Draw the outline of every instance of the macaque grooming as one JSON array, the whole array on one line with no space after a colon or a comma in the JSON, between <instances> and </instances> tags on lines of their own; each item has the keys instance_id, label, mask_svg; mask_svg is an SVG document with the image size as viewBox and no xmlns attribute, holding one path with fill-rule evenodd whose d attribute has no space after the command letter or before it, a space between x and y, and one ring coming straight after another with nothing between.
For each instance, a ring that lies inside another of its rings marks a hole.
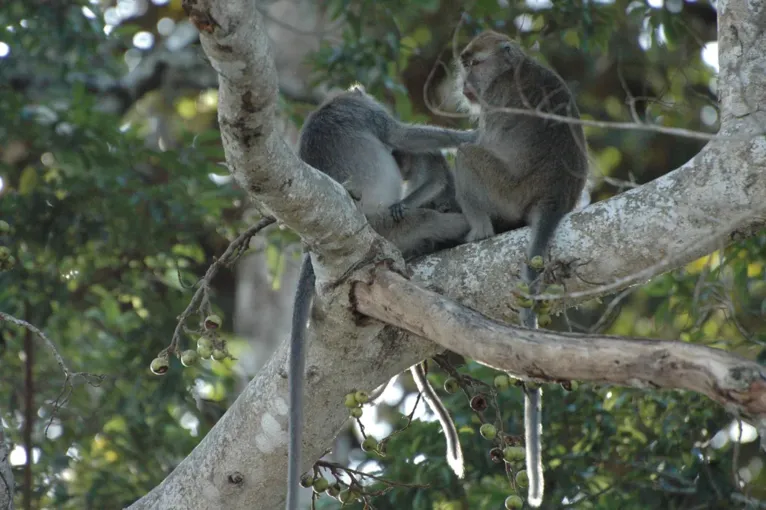
<instances>
[{"instance_id":1,"label":"macaque grooming","mask_svg":"<svg viewBox=\"0 0 766 510\"><path fill-rule=\"evenodd\" d=\"M475 131L462 131L423 125L406 124L398 121L379 103L358 86L328 100L308 116L302 129L299 144L299 156L307 163L345 186L357 200L372 227L401 250L405 259L434 251L437 246L461 242L469 229L464 216L458 212L443 213L433 209L404 207L394 218L391 207L400 201L403 183L401 171L391 152L410 153L427 153L477 140ZM289 377L290 411L287 510L297 510L301 457L301 440L305 354L305 335L315 280L310 257L307 253L304 259L296 293L292 323ZM462 469L462 454L459 460Z\"/></svg>"},{"instance_id":2,"label":"macaque grooming","mask_svg":"<svg viewBox=\"0 0 766 510\"><path fill-rule=\"evenodd\" d=\"M491 31L485 31L474 38L460 54L458 86L472 113L478 117L478 141L461 146L458 150L455 169L456 198L471 227L466 241L476 241L526 225L530 227L531 238L527 251L527 262L521 278L529 285L530 295L538 294L540 271L528 263L535 257L543 258L556 229L563 217L576 206L586 181L588 163L585 137L581 126L534 116L535 111L579 118L579 113L569 89L558 74L527 56L522 49L507 36ZM541 457L540 390L528 388L525 393L526 462L529 479L528 504L539 508L543 495L543 477ZM529 328L537 328L537 318L533 309L523 308L520 314L522 326ZM502 108L529 109L531 114L510 113Z\"/></svg>"}]
</instances>

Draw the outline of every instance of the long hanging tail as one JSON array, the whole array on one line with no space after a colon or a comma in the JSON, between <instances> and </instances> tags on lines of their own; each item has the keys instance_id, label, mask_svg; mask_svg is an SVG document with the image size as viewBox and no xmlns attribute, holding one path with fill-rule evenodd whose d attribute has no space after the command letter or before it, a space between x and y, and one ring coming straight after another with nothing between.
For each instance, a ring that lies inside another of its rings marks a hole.
<instances>
[{"instance_id":1,"label":"long hanging tail","mask_svg":"<svg viewBox=\"0 0 766 510\"><path fill-rule=\"evenodd\" d=\"M541 436L542 432L541 419L541 402L542 392L540 388L525 390L525 432L526 454L526 466L529 483L527 501L530 507L537 508L541 505L544 491L544 480L541 453Z\"/></svg>"},{"instance_id":2,"label":"long hanging tail","mask_svg":"<svg viewBox=\"0 0 766 510\"><path fill-rule=\"evenodd\" d=\"M290 345L288 386L289 386L289 432L288 455L288 477L286 510L298 510L299 500L299 484L301 472L301 454L303 415L303 396L305 360L305 343L306 331L315 282L315 276L310 257L307 253L302 264L296 294L292 317L292 327Z\"/></svg>"},{"instance_id":3,"label":"long hanging tail","mask_svg":"<svg viewBox=\"0 0 766 510\"><path fill-rule=\"evenodd\" d=\"M538 508L542 503L544 488L544 481L541 452L542 421L541 416L542 389L534 387L525 388L525 420L526 465L529 482L527 502L531 508ZM541 210L537 216L537 220L531 225L532 237L527 253L528 263L522 271L522 279L529 287L531 294L537 294L540 286L540 273L529 265L535 256L543 257L558 225L565 213L560 210ZM538 329L538 323L537 316L534 309L521 309L520 317L522 326L529 329Z\"/></svg>"},{"instance_id":4,"label":"long hanging tail","mask_svg":"<svg viewBox=\"0 0 766 510\"><path fill-rule=\"evenodd\" d=\"M447 454L446 456L448 464L459 478L463 478L464 474L464 458L457 431L451 417L431 385L427 379L422 363L419 363L410 369L414 380L418 389L422 394L426 402L429 406L436 414L444 432L447 445Z\"/></svg>"},{"instance_id":5,"label":"long hanging tail","mask_svg":"<svg viewBox=\"0 0 766 510\"><path fill-rule=\"evenodd\" d=\"M524 389L524 420L526 455L526 468L529 481L527 501L530 507L537 508L541 505L544 491L544 480L541 453L541 442L542 430L541 413L542 389L534 387L529 387ZM538 329L536 313L529 309L523 309L521 315L522 326L532 329Z\"/></svg>"}]
</instances>

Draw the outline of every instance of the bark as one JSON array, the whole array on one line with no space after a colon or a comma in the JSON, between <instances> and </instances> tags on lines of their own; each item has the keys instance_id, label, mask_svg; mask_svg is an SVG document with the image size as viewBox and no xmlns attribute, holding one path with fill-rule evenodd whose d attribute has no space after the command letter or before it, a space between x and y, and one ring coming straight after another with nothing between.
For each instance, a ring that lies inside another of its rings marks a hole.
<instances>
[{"instance_id":1,"label":"bark","mask_svg":"<svg viewBox=\"0 0 766 510\"><path fill-rule=\"evenodd\" d=\"M264 210L298 232L313 250L318 283L317 303L322 311L309 335L306 415L311 417L304 427L304 468L321 455L344 421L343 394L355 389L370 389L439 349L436 343L411 335L402 335L374 320L357 326L354 303L368 311L393 310L402 293L384 294L393 276L383 269L371 274L354 270L377 258L394 257L390 247L373 233L340 186L299 161L275 130L276 76L261 18L249 0L185 0L184 5L201 34L202 46L220 77L219 117L229 170ZM592 282L615 282L609 292L634 283L628 276L638 274L638 282L686 262L764 225L762 201L766 194L766 148L758 104L766 86L766 37L760 32L766 7L742 0L719 1L722 132L739 138L715 141L680 169L643 187L568 216L557 234L552 257L575 262L563 276L568 290L576 293L593 287ZM494 324L453 304L448 307L430 307L430 328L414 326L412 309L385 318L487 363L511 367L521 375L554 379L572 376L641 385L651 376L661 387L687 387L763 416L763 370L721 351L643 341L630 341L630 371L617 373L609 364L615 353L603 337L593 339L600 356L589 365L601 373L583 374L571 367L566 372L551 359L553 350L561 357L574 353L584 358L593 352L582 339L513 330L513 342L494 328L479 329L484 342L471 347L470 327ZM156 488L129 508L242 509L281 507L285 495L287 428L287 383L284 369L288 345L284 343L195 450ZM521 230L425 259L413 267L416 280L440 287L448 297L496 318L510 318L511 292L528 232ZM419 307L427 307L432 294L422 293ZM449 338L448 328L463 328L460 336ZM476 322L457 324L455 317L470 317ZM690 359L701 352L706 359ZM540 365L529 360L540 355Z\"/></svg>"}]
</instances>

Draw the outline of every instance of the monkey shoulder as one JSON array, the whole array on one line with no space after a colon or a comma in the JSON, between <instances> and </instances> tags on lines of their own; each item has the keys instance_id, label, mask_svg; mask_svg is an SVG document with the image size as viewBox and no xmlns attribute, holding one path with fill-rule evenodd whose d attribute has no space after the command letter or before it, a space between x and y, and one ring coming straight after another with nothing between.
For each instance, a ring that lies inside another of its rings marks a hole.
<instances>
[{"instance_id":1,"label":"monkey shoulder","mask_svg":"<svg viewBox=\"0 0 766 510\"><path fill-rule=\"evenodd\" d=\"M332 151L327 151L328 147L336 147L344 145L360 143L378 145L382 136L388 129L387 111L371 97L345 93L331 99L308 116L300 132L298 147L299 156L308 163L316 167L314 160L325 155L329 157L333 156Z\"/></svg>"}]
</instances>

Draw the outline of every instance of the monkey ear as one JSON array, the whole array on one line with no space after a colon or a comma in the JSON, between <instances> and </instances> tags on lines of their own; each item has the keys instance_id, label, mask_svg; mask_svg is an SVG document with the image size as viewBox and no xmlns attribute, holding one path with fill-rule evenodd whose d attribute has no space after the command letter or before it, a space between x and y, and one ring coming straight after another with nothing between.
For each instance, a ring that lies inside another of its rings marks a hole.
<instances>
[{"instance_id":1,"label":"monkey ear","mask_svg":"<svg viewBox=\"0 0 766 510\"><path fill-rule=\"evenodd\" d=\"M348 90L356 93L361 95L366 94L366 91L363 85L359 83L355 83L350 86Z\"/></svg>"},{"instance_id":2,"label":"monkey ear","mask_svg":"<svg viewBox=\"0 0 766 510\"><path fill-rule=\"evenodd\" d=\"M510 65L514 66L518 63L519 57L519 50L517 46L515 46L513 42L509 41L504 41L498 45L502 53L502 56L507 60Z\"/></svg>"}]
</instances>

